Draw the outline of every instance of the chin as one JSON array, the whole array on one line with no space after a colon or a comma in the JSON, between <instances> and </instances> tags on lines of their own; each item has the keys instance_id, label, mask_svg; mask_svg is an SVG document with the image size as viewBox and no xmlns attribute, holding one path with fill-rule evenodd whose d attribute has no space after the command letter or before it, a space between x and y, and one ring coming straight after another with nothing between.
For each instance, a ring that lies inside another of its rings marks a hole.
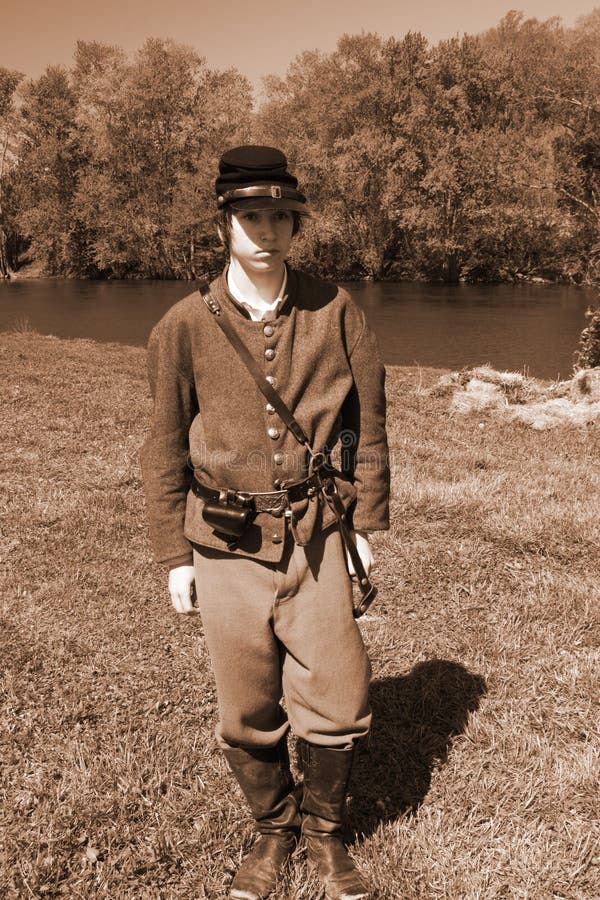
<instances>
[{"instance_id":1,"label":"chin","mask_svg":"<svg viewBox=\"0 0 600 900\"><path fill-rule=\"evenodd\" d=\"M278 258L261 259L253 261L252 268L253 268L259 271L271 270L272 269L274 270L280 267L280 259Z\"/></svg>"}]
</instances>

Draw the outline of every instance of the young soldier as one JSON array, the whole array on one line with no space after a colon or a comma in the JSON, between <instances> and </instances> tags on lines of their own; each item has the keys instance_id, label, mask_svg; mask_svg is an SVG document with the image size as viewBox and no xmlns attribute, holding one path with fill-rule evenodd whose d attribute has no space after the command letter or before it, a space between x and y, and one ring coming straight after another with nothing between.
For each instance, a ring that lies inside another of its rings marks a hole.
<instances>
[{"instance_id":1,"label":"young soldier","mask_svg":"<svg viewBox=\"0 0 600 900\"><path fill-rule=\"evenodd\" d=\"M360 558L367 574L372 562L367 533L388 528L389 476L385 427L384 371L364 315L345 291L286 266L286 256L302 216L309 215L305 199L280 150L246 145L223 154L216 183L219 233L229 253L228 267L203 293L196 292L175 305L154 328L148 346L149 379L155 402L153 429L141 452L149 523L157 560L170 565L169 588L174 608L181 613L200 612L216 680L219 711L216 739L250 806L260 836L233 880L229 896L249 900L267 897L301 834L306 844L309 865L315 868L331 900L365 899L369 894L342 841L342 820L355 743L370 727L367 691L371 667L353 614L351 579L336 519L320 488L333 471L320 457L341 442L343 447L341 471L335 471L335 486L353 529ZM265 400L246 364L231 343L239 340L288 407L309 443L302 444L279 407ZM303 782L295 787L289 768L287 733L290 728L298 739Z\"/></svg>"}]
</instances>

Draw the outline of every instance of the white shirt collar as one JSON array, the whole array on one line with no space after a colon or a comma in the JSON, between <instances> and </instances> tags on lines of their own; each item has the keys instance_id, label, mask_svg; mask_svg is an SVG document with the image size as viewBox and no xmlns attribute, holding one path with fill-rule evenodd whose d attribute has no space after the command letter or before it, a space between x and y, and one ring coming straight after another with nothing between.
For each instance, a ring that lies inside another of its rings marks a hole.
<instances>
[{"instance_id":1,"label":"white shirt collar","mask_svg":"<svg viewBox=\"0 0 600 900\"><path fill-rule=\"evenodd\" d=\"M229 291L233 297L243 308L247 310L252 320L257 321L261 320L267 312L275 312L280 304L285 300L288 277L287 266L284 266L284 276L277 297L270 303L264 302L259 305L255 305L246 299L236 284L233 275L231 265L227 270L227 283Z\"/></svg>"}]
</instances>

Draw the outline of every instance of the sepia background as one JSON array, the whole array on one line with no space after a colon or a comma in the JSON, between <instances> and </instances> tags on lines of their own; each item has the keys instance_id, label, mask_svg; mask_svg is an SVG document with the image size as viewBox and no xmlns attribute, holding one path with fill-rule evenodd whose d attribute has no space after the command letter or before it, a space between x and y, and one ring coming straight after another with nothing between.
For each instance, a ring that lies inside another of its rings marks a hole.
<instances>
[{"instance_id":1,"label":"sepia background","mask_svg":"<svg viewBox=\"0 0 600 900\"><path fill-rule=\"evenodd\" d=\"M373 735L359 751L348 810L353 856L377 900L593 900L600 896L600 725L597 700L600 671L600 313L584 316L587 305L597 306L600 277L600 9L590 4L531 2L516 11L497 2L118 3L5 3L0 16L0 374L0 897L132 900L222 900L252 838L252 822L213 742L217 703L201 621L172 613L165 572L151 560L138 457L152 415L144 346L150 328L172 304L195 289L195 277L220 271L225 259L214 230L214 175L223 148L250 139L283 146L317 214L296 239L292 261L328 278L342 279L376 329L387 367L388 422L392 468L391 530L373 538L379 598L359 624L373 663ZM322 900L300 850L273 900Z\"/></svg>"},{"instance_id":2,"label":"sepia background","mask_svg":"<svg viewBox=\"0 0 600 900\"><path fill-rule=\"evenodd\" d=\"M36 1L27 5L27 28L23 27L23 8L12 2L3 11L3 29L2 65L36 78L48 64L71 64L76 40L97 41L118 45L129 53L138 49L148 37L168 38L188 44L204 57L211 68L225 69L234 66L258 87L262 76L273 74L283 75L293 59L303 51L316 49L331 53L342 33L376 32L383 37L400 37L410 31L421 33L431 42L484 31L494 26L512 8L522 11L525 17L543 20L558 16L566 26L573 26L578 18L591 12L594 3L562 0L535 0L513 6L500 0L485 2L447 2L428 0L420 3L348 0L308 0L302 3L284 3L268 0L257 3L235 0L225 3L185 0L166 3L155 0L122 3L117 0L83 4L74 0L55 0L51 3Z\"/></svg>"}]
</instances>

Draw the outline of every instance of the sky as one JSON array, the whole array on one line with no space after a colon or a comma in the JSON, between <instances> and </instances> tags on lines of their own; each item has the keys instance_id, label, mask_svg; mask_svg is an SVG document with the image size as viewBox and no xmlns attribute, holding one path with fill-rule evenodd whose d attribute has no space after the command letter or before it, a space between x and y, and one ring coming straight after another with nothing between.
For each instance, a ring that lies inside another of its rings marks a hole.
<instances>
[{"instance_id":1,"label":"sky","mask_svg":"<svg viewBox=\"0 0 600 900\"><path fill-rule=\"evenodd\" d=\"M330 53L341 35L372 31L384 36L402 37L407 31L420 31L432 42L466 33L477 33L497 24L510 9L519 9L528 17L544 20L558 15L566 25L573 25L579 17L590 13L600 0L496 0L341 0L297 0L293 4L282 0L90 0L31 0L27 3L5 0L0 18L0 65L36 78L48 64L71 65L76 40L94 40L118 45L131 54L142 45L147 37L171 38L194 47L213 69L236 67L260 90L262 76L269 74L283 75L291 61L302 51L316 49Z\"/></svg>"}]
</instances>

